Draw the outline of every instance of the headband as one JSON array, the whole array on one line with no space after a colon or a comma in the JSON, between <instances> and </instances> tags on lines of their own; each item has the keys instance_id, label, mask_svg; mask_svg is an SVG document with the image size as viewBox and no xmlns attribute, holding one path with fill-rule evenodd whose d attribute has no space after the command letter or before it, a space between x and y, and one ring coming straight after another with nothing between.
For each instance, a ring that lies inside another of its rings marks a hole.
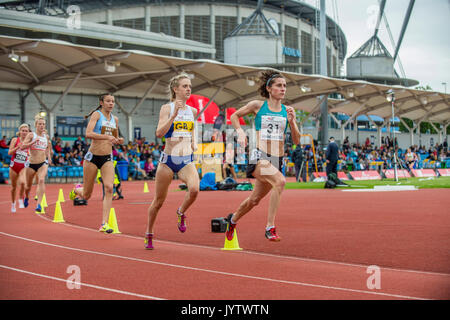
<instances>
[{"instance_id":1,"label":"headband","mask_svg":"<svg viewBox=\"0 0 450 320\"><path fill-rule=\"evenodd\" d=\"M272 80L277 77L282 76L278 73L273 74L269 79L268 79L266 83L266 87L269 86L271 80Z\"/></svg>"}]
</instances>

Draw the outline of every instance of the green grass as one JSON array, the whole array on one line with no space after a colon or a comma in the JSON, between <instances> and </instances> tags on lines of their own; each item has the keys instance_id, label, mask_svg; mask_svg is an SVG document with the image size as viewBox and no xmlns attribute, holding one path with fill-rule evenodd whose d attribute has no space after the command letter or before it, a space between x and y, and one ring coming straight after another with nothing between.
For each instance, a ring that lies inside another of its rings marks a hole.
<instances>
[{"instance_id":1,"label":"green grass","mask_svg":"<svg viewBox=\"0 0 450 320\"><path fill-rule=\"evenodd\" d=\"M388 185L392 186L401 185L412 185L418 187L419 189L434 188L450 188L450 177L435 177L433 178L399 178L398 183L393 179L373 180L359 181L351 180L343 181L349 185L349 186L359 188L372 188L375 186L384 186ZM287 181L285 189L324 189L324 182L308 182L304 183L288 182ZM336 187L339 189L345 189L350 187Z\"/></svg>"}]
</instances>

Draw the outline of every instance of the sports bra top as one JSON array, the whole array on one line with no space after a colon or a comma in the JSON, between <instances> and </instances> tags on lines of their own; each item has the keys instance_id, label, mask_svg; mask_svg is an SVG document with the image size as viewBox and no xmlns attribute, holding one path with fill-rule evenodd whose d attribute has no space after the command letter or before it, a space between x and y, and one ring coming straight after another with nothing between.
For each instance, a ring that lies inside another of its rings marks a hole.
<instances>
[{"instance_id":1,"label":"sports bra top","mask_svg":"<svg viewBox=\"0 0 450 320\"><path fill-rule=\"evenodd\" d=\"M180 109L169 130L165 135L165 138L179 137L192 138L194 127L194 121L195 121L193 112L190 106L186 105L186 109ZM170 114L171 116L174 111L174 104L173 102L169 104L171 109Z\"/></svg>"},{"instance_id":2,"label":"sports bra top","mask_svg":"<svg viewBox=\"0 0 450 320\"><path fill-rule=\"evenodd\" d=\"M286 133L288 121L286 107L282 103L280 112L275 112L270 110L267 101L265 101L256 115L255 120L255 127L256 131L260 131L260 138L263 140L275 140L284 141L284 134Z\"/></svg>"}]
</instances>

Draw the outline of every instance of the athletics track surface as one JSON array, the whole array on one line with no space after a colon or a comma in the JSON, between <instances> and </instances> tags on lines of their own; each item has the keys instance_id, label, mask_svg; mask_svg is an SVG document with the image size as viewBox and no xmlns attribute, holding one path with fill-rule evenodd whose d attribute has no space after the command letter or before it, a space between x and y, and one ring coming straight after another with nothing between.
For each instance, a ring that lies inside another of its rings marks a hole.
<instances>
[{"instance_id":1,"label":"athletics track surface","mask_svg":"<svg viewBox=\"0 0 450 320\"><path fill-rule=\"evenodd\" d=\"M172 183L166 202L160 212L155 228L154 251L143 250L143 240L147 219L147 209L153 197L154 181L148 181L150 193L143 193L144 181L122 183L125 199L113 202L121 234L106 235L97 231L101 217L101 188L97 185L88 206L74 206L68 197L72 184L48 184L46 192L48 206L45 216L34 214L35 200L27 209L18 209L16 214L10 213L9 186L0 186L0 299L100 299L242 300L365 299L450 299L450 199L448 189L388 192L343 192L339 190L284 190L277 218L277 230L283 241L273 244L263 237L269 197L265 199L238 224L237 233L241 251L222 251L225 237L223 233L211 233L211 218L227 216L249 195L249 191L202 191L187 214L188 231L182 235L177 229L175 211L184 196L184 191L178 191L179 180ZM72 275L66 271L70 265L80 269L81 289L68 289L66 280ZM52 223L59 188L64 190L65 202L61 204L65 223ZM380 289L369 287L368 278L375 274L369 266L379 267Z\"/></svg>"}]
</instances>

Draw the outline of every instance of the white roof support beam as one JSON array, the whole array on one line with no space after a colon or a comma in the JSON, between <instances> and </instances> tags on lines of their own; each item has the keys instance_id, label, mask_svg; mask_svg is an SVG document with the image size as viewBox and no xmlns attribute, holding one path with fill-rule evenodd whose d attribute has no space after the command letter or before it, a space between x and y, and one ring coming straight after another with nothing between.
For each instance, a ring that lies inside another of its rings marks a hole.
<instances>
[{"instance_id":1,"label":"white roof support beam","mask_svg":"<svg viewBox=\"0 0 450 320\"><path fill-rule=\"evenodd\" d=\"M82 72L80 71L72 80L61 95L60 96L56 102L50 110L50 112L53 112L57 106L58 106L75 84L81 76Z\"/></svg>"},{"instance_id":2,"label":"white roof support beam","mask_svg":"<svg viewBox=\"0 0 450 320\"><path fill-rule=\"evenodd\" d=\"M129 115L132 115L142 104L146 99L147 97L158 84L159 83L159 79L158 79L152 83L152 84L146 91L142 97L132 110L130 111Z\"/></svg>"},{"instance_id":3,"label":"white roof support beam","mask_svg":"<svg viewBox=\"0 0 450 320\"><path fill-rule=\"evenodd\" d=\"M199 118L206 110L214 100L216 97L222 90L224 86L224 84L217 89L213 95L209 100L205 107L199 112L196 118L197 121Z\"/></svg>"}]
</instances>

